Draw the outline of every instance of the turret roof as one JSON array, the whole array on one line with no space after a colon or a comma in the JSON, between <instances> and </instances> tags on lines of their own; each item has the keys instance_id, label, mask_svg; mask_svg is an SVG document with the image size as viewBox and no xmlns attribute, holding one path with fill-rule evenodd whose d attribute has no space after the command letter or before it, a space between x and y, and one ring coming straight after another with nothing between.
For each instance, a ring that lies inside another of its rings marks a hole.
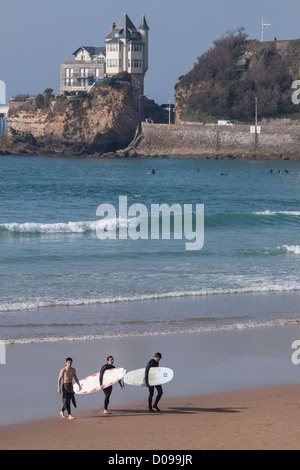
<instances>
[{"instance_id":1,"label":"turret roof","mask_svg":"<svg viewBox=\"0 0 300 470\"><path fill-rule=\"evenodd\" d=\"M140 29L149 30L149 28L146 21L145 16L146 15L143 15L140 27L138 28Z\"/></svg>"},{"instance_id":2,"label":"turret roof","mask_svg":"<svg viewBox=\"0 0 300 470\"><path fill-rule=\"evenodd\" d=\"M135 40L140 40L141 39L141 35L132 22L126 13L125 12L123 16L110 34L106 36L106 39L123 38Z\"/></svg>"}]
</instances>

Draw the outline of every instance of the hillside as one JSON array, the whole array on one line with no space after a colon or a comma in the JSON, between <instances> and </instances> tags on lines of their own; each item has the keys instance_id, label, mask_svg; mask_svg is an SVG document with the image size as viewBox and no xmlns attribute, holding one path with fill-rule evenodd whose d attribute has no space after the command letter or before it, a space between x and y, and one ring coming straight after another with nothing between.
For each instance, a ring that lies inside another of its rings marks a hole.
<instances>
[{"instance_id":1,"label":"hillside","mask_svg":"<svg viewBox=\"0 0 300 470\"><path fill-rule=\"evenodd\" d=\"M291 86L293 81L300 78L300 40L261 42L254 40L248 40L242 28L236 32L231 32L226 36L216 40L212 48L198 58L192 70L185 75L181 76L175 87L175 106L176 122L183 120L214 121L218 118L239 121L253 121L255 113L255 97L258 103L259 118L269 118L282 117L294 115L299 117L300 105L294 105L291 100L292 91Z\"/></svg>"}]
</instances>

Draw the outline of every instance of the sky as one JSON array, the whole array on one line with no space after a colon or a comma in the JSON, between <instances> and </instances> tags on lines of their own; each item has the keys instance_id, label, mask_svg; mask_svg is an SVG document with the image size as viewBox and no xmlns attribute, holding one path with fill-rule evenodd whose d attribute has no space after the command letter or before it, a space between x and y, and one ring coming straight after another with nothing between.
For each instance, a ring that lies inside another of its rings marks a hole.
<instances>
[{"instance_id":1,"label":"sky","mask_svg":"<svg viewBox=\"0 0 300 470\"><path fill-rule=\"evenodd\" d=\"M51 87L55 93L59 93L60 65L63 60L73 60L73 53L79 46L105 46L105 36L109 34L111 23L116 22L126 13L138 29L144 13L149 27L149 67L145 79L145 95L159 104L174 102L174 87L179 77L192 69L197 58L213 46L213 41L243 25L250 39L260 39L262 18L271 25L264 28L264 40L300 38L300 4L299 0L166 0L114 0L110 2L99 0L0 0L0 28L1 36L0 59L0 80L6 83L6 103L17 94L36 95Z\"/></svg>"}]
</instances>

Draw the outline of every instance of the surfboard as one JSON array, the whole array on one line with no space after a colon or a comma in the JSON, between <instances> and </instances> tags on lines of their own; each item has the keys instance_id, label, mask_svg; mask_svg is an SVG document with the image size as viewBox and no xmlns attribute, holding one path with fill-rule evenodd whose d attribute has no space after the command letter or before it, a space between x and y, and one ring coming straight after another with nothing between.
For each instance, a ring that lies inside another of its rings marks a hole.
<instances>
[{"instance_id":1,"label":"surfboard","mask_svg":"<svg viewBox=\"0 0 300 470\"><path fill-rule=\"evenodd\" d=\"M112 368L114 369L109 369L104 372L103 377L103 384L104 385L100 386L99 377L99 372L86 377L80 380L79 382L82 387L80 391L78 385L74 383L73 389L76 394L82 394L80 395L96 392L103 389L108 387L114 384L123 378L127 371L123 368Z\"/></svg>"},{"instance_id":2,"label":"surfboard","mask_svg":"<svg viewBox=\"0 0 300 470\"><path fill-rule=\"evenodd\" d=\"M150 386L162 385L172 380L174 375L173 369L162 367L151 367L149 371L149 375L148 377ZM123 379L125 384L137 386L146 386L145 379L145 368L137 369L126 373Z\"/></svg>"}]
</instances>

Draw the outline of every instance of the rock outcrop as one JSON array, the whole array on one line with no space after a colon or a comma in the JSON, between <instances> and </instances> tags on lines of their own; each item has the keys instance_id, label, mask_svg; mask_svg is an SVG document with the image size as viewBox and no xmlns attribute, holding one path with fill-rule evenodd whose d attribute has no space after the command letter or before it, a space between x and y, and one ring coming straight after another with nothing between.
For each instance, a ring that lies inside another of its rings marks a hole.
<instances>
[{"instance_id":1,"label":"rock outcrop","mask_svg":"<svg viewBox=\"0 0 300 470\"><path fill-rule=\"evenodd\" d=\"M106 152L111 152L127 146L134 137L139 120L138 109L132 91L131 84L127 82L117 82L112 86L94 86L89 93L84 96L72 97L63 96L50 100L49 107L40 109L37 107L35 98L28 98L23 101L17 101L11 100L7 121L8 131L0 136L0 154L35 154L76 155L99 154Z\"/></svg>"},{"instance_id":2,"label":"rock outcrop","mask_svg":"<svg viewBox=\"0 0 300 470\"><path fill-rule=\"evenodd\" d=\"M259 118L295 117L300 118L300 106L292 103L292 83L300 78L300 40L262 42L255 40L246 40L247 35L239 33L235 34L231 33L227 36L214 41L214 46L198 58L193 68L186 74L181 76L175 87L176 92L175 101L175 122L186 121L205 121L213 123L220 119L228 119L241 122L250 122L254 120L255 110L255 99L258 104Z\"/></svg>"}]
</instances>

